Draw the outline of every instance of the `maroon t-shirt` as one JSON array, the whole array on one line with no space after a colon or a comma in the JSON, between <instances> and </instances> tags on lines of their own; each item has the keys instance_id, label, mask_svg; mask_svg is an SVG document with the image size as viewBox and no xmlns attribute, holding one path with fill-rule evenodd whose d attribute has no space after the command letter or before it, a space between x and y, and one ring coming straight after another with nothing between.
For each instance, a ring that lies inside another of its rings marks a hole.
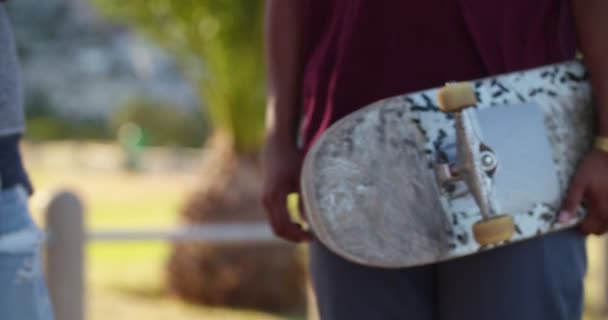
<instances>
[{"instance_id":1,"label":"maroon t-shirt","mask_svg":"<svg viewBox=\"0 0 608 320\"><path fill-rule=\"evenodd\" d=\"M383 98L442 85L447 81L467 80L572 59L575 55L575 37L569 4L570 0L379 0L305 0L306 37L305 68L303 83L303 137L306 150L331 123L368 104Z\"/></svg>"}]
</instances>

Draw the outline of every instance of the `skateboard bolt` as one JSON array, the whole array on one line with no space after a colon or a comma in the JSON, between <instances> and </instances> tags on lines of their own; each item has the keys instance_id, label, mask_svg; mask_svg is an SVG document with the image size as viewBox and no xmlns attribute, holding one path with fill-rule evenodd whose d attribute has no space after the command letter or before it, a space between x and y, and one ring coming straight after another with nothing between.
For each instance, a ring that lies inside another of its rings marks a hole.
<instances>
[{"instance_id":1,"label":"skateboard bolt","mask_svg":"<svg viewBox=\"0 0 608 320\"><path fill-rule=\"evenodd\" d=\"M483 151L481 157L481 163L486 170L493 170L496 166L497 162L496 159L493 154L487 151Z\"/></svg>"}]
</instances>

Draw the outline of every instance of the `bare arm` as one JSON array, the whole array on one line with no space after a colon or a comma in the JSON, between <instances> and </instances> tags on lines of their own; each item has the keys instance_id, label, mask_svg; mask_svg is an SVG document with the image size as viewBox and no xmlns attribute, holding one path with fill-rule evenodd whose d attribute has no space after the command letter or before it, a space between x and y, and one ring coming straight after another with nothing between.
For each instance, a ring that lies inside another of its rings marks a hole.
<instances>
[{"instance_id":1,"label":"bare arm","mask_svg":"<svg viewBox=\"0 0 608 320\"><path fill-rule=\"evenodd\" d=\"M301 100L302 56L303 47L302 34L303 30L302 1L298 0L267 0L266 7L266 25L265 29L266 47L266 57L268 80L268 100L266 118L266 139L264 151L264 179L263 202L267 212L270 223L276 235L290 241L298 242L310 239L310 234L291 221L287 208L286 200L289 193L298 191L302 157L297 145L297 136L299 124Z\"/></svg>"},{"instance_id":2,"label":"bare arm","mask_svg":"<svg viewBox=\"0 0 608 320\"><path fill-rule=\"evenodd\" d=\"M597 104L597 123L599 136L608 137L608 8L608 0L572 0L572 5L579 45L591 76L591 81ZM574 216L577 207L584 198L587 207L587 216L580 226L580 230L586 234L602 234L608 231L608 186L608 153L597 150L591 150L582 160L572 180L569 191L564 203L564 210L560 215L560 220L565 220Z\"/></svg>"},{"instance_id":3,"label":"bare arm","mask_svg":"<svg viewBox=\"0 0 608 320\"><path fill-rule=\"evenodd\" d=\"M302 19L301 0L267 0L266 9L266 24L265 28L266 44L266 59L268 79L268 101L266 119L267 134L269 138L276 139L283 143L295 144L300 114L300 93L302 66Z\"/></svg>"},{"instance_id":4,"label":"bare arm","mask_svg":"<svg viewBox=\"0 0 608 320\"><path fill-rule=\"evenodd\" d=\"M585 62L590 71L594 90L598 105L598 123L599 135L608 137L608 1L604 0L572 0L572 4L580 50L582 51Z\"/></svg>"}]
</instances>

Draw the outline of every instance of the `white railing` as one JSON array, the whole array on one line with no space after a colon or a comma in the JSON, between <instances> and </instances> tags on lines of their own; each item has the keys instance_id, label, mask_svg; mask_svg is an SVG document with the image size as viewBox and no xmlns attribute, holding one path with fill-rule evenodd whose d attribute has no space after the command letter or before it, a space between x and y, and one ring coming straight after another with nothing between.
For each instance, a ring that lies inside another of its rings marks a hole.
<instances>
[{"instance_id":1,"label":"white railing","mask_svg":"<svg viewBox=\"0 0 608 320\"><path fill-rule=\"evenodd\" d=\"M175 230L113 230L86 232L84 224L84 206L78 197L70 192L59 192L54 195L46 205L44 212L46 221L46 270L49 289L57 320L86 320L85 309L85 263L84 254L86 241L169 241L176 242L180 241L229 242L244 242L249 243L278 242L282 241L273 235L267 224L263 223L250 223L210 224L193 227L180 228ZM310 290L308 296L309 302L308 312L312 318L316 314Z\"/></svg>"},{"instance_id":2,"label":"white railing","mask_svg":"<svg viewBox=\"0 0 608 320\"><path fill-rule=\"evenodd\" d=\"M182 242L198 241L207 242L254 242L258 243L267 242L276 242L280 241L274 236L266 223L215 223L198 226L186 227L179 228L175 230L102 230L92 231L87 234L87 240L92 241L152 241L159 240L163 241Z\"/></svg>"},{"instance_id":3,"label":"white railing","mask_svg":"<svg viewBox=\"0 0 608 320\"><path fill-rule=\"evenodd\" d=\"M57 320L85 320L85 263L84 254L86 241L164 241L181 242L186 241L259 243L264 242L279 242L265 223L233 224L214 224L168 230L106 230L86 231L84 224L84 206L76 195L70 192L59 192L54 195L46 205L44 211L46 222L46 268L48 285ZM608 285L606 285L601 298L605 301L591 311L595 314L600 314L603 319L608 319ZM312 292L308 285L308 320L317 319L316 306ZM603 272L602 281L608 281L608 267ZM606 264L608 266L608 250L604 248ZM603 247L608 249L608 242Z\"/></svg>"}]
</instances>

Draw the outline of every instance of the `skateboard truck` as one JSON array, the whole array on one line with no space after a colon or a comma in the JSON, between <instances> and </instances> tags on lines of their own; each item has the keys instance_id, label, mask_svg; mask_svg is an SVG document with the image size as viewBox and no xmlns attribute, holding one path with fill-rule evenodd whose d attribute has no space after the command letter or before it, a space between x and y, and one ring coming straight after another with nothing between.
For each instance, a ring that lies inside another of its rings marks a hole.
<instances>
[{"instance_id":1,"label":"skateboard truck","mask_svg":"<svg viewBox=\"0 0 608 320\"><path fill-rule=\"evenodd\" d=\"M441 164L436 167L437 176L441 187L446 182L461 180L465 182L470 193L481 211L482 219L473 225L473 234L476 241L481 245L493 245L509 240L516 231L512 217L506 214L498 214L490 201L490 196L492 189L490 178L496 169L498 162L491 148L483 144L476 133L469 114L465 113L465 109L475 105L478 101L471 83L465 82L460 83L449 83L438 91L437 97L440 111L454 114L456 134L458 166L454 168L446 164Z\"/></svg>"},{"instance_id":2,"label":"skateboard truck","mask_svg":"<svg viewBox=\"0 0 608 320\"><path fill-rule=\"evenodd\" d=\"M456 165L443 162L444 161L440 161L434 165L434 171L436 175L437 184L445 190L451 192L454 188L453 183L463 180L463 176L460 173L460 169ZM493 150L485 144L480 144L480 155L481 169L485 172L488 177L492 178L497 168L498 162ZM460 198L470 193L468 192L459 193L451 196L451 198Z\"/></svg>"}]
</instances>

